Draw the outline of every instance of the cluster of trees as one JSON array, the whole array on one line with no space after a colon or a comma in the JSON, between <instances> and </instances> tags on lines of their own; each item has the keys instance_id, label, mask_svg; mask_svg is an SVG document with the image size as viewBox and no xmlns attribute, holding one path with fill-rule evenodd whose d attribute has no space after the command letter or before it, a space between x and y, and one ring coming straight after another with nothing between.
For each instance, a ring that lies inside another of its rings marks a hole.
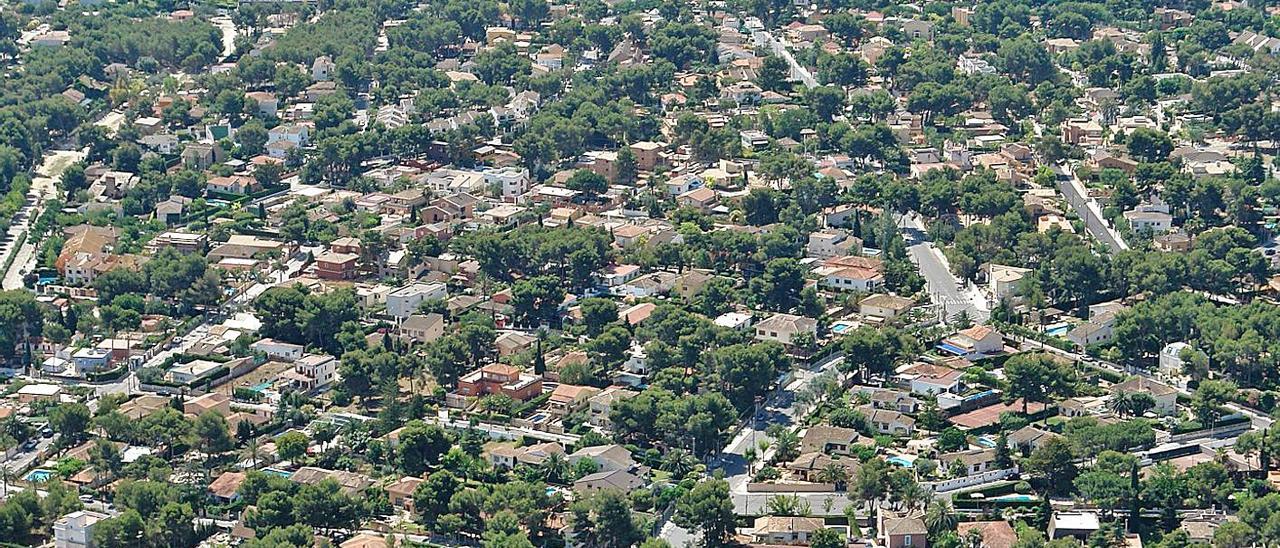
<instances>
[{"instance_id":1,"label":"cluster of trees","mask_svg":"<svg viewBox=\"0 0 1280 548\"><path fill-rule=\"evenodd\" d=\"M255 508L245 516L245 523L256 530L260 536L268 535L273 529L287 527L298 524L327 529L351 527L365 517L384 514L391 510L386 498L378 498L371 495L359 498L346 494L335 480L327 479L315 484L301 485L279 476L251 470L237 492L246 503Z\"/></svg>"},{"instance_id":2,"label":"cluster of trees","mask_svg":"<svg viewBox=\"0 0 1280 548\"><path fill-rule=\"evenodd\" d=\"M480 264L481 271L491 278L501 281L514 281L515 276L530 277L541 275L553 276L557 283L562 279L566 288L584 289L595 285L594 274L609 261L611 237L605 232L595 228L565 227L550 229L535 225L525 225L511 231L482 231L460 238L457 245Z\"/></svg>"},{"instance_id":3,"label":"cluster of trees","mask_svg":"<svg viewBox=\"0 0 1280 548\"><path fill-rule=\"evenodd\" d=\"M223 51L220 30L206 21L196 18L179 21L155 17L138 18L111 12L109 8L92 16L64 12L59 16L72 18L67 27L75 46L81 47L106 63L118 62L134 67L144 57L154 60L162 67L198 70L217 61Z\"/></svg>"},{"instance_id":4,"label":"cluster of trees","mask_svg":"<svg viewBox=\"0 0 1280 548\"><path fill-rule=\"evenodd\" d=\"M185 254L169 247L158 252L138 270L126 268L115 268L94 279L94 287L99 293L100 302L115 304L118 298L141 295L151 295L163 301L178 304L182 310L189 311L198 306L214 305L222 300L221 278L217 269L210 268L205 258L195 254Z\"/></svg>"},{"instance_id":5,"label":"cluster of trees","mask_svg":"<svg viewBox=\"0 0 1280 548\"><path fill-rule=\"evenodd\" d=\"M263 322L260 334L282 341L318 347L334 354L340 353L340 343L335 336L345 323L357 321L359 313L354 293L348 289L341 289L324 294L312 293L302 285L271 287L254 301L254 309Z\"/></svg>"},{"instance_id":6,"label":"cluster of trees","mask_svg":"<svg viewBox=\"0 0 1280 548\"><path fill-rule=\"evenodd\" d=\"M37 537L32 534L36 531L49 529L54 521L66 514L83 508L75 493L62 482L54 481L46 486L47 495L39 496L34 489L27 489L20 492L9 492L6 482L4 492L6 499L0 506L0 537L12 542L33 544L38 542Z\"/></svg>"}]
</instances>

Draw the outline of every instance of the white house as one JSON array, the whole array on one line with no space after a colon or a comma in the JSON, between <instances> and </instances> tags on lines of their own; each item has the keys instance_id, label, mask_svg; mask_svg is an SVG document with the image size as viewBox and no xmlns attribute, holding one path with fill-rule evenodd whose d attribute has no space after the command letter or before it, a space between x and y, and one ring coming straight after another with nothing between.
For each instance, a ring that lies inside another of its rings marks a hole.
<instances>
[{"instance_id":1,"label":"white house","mask_svg":"<svg viewBox=\"0 0 1280 548\"><path fill-rule=\"evenodd\" d=\"M1022 280L1031 273L1031 269L995 264L990 264L988 271L988 289L993 298L997 301L1001 301L1011 296L1015 295Z\"/></svg>"},{"instance_id":2,"label":"white house","mask_svg":"<svg viewBox=\"0 0 1280 548\"><path fill-rule=\"evenodd\" d=\"M447 287L442 283L424 283L417 282L398 288L387 295L387 314L395 318L404 319L416 312L421 303L428 300L443 300L448 298Z\"/></svg>"},{"instance_id":3,"label":"white house","mask_svg":"<svg viewBox=\"0 0 1280 548\"><path fill-rule=\"evenodd\" d=\"M1159 355L1159 370L1166 375L1182 375L1185 363L1182 357L1183 351L1190 349L1193 353L1196 349L1187 343L1178 341L1167 344L1161 351Z\"/></svg>"},{"instance_id":4,"label":"white house","mask_svg":"<svg viewBox=\"0 0 1280 548\"><path fill-rule=\"evenodd\" d=\"M55 521L53 528L55 548L90 548L94 546L93 535L95 524L110 517L105 514L87 510L79 510L66 515Z\"/></svg>"},{"instance_id":5,"label":"white house","mask_svg":"<svg viewBox=\"0 0 1280 548\"><path fill-rule=\"evenodd\" d=\"M1142 393L1150 395L1155 401L1155 406L1151 411L1160 416L1171 416L1177 413L1176 404L1177 390L1169 386L1142 376L1135 376L1126 381L1112 386L1111 394Z\"/></svg>"},{"instance_id":6,"label":"white house","mask_svg":"<svg viewBox=\"0 0 1280 548\"><path fill-rule=\"evenodd\" d=\"M530 182L530 174L528 169L511 166L506 167L486 169L483 173L484 179L486 184L500 189L500 195L504 201L513 201L528 191Z\"/></svg>"},{"instance_id":7,"label":"white house","mask_svg":"<svg viewBox=\"0 0 1280 548\"><path fill-rule=\"evenodd\" d=\"M76 374L82 376L89 372L102 370L107 368L110 363L110 351L105 349L97 348L82 348L74 353L72 358Z\"/></svg>"},{"instance_id":8,"label":"white house","mask_svg":"<svg viewBox=\"0 0 1280 548\"><path fill-rule=\"evenodd\" d=\"M853 266L829 265L831 266L822 266L814 270L815 274L821 277L821 284L827 288L844 291L874 292L884 285L884 277L882 273L872 268Z\"/></svg>"},{"instance_id":9,"label":"white house","mask_svg":"<svg viewBox=\"0 0 1280 548\"><path fill-rule=\"evenodd\" d=\"M328 385L337 379L338 360L331 356L323 355L307 354L295 362L294 369L281 374L282 378L292 381L295 388L304 391L309 391Z\"/></svg>"},{"instance_id":10,"label":"white house","mask_svg":"<svg viewBox=\"0 0 1280 548\"><path fill-rule=\"evenodd\" d=\"M249 347L256 352L263 352L270 359L287 362L293 362L302 357L305 351L305 347L301 345L279 341L269 338L265 338L254 343Z\"/></svg>"}]
</instances>

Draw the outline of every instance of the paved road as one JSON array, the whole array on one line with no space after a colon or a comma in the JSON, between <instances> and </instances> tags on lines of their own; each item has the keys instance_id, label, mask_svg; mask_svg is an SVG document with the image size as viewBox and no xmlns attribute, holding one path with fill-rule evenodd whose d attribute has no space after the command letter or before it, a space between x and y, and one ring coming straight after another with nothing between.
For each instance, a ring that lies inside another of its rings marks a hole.
<instances>
[{"instance_id":1,"label":"paved road","mask_svg":"<svg viewBox=\"0 0 1280 548\"><path fill-rule=\"evenodd\" d=\"M788 385L774 392L760 407L760 412L739 429L720 453L710 460L709 470L722 470L729 485L736 512L740 515L756 515L763 513L768 497L762 494L747 494L746 487L750 477L744 454L748 448L756 446L760 440L772 440L765 432L770 425L779 424L793 429L805 411L796 396L822 374L836 369L843 360L843 355L833 355L808 368L797 370ZM659 536L675 548L695 544L697 536L668 520L660 528ZM843 495L827 493L810 493L799 495L809 501L813 512L822 513L824 506L821 500L828 498L844 499ZM832 512L837 513L843 509L845 502L833 501ZM771 449L761 456L762 461L772 453Z\"/></svg>"},{"instance_id":2,"label":"paved road","mask_svg":"<svg viewBox=\"0 0 1280 548\"><path fill-rule=\"evenodd\" d=\"M983 323L989 318L989 305L979 289L967 282L963 286L952 273L943 254L933 243L928 241L923 223L918 215L913 212L899 218L899 227L908 246L909 255L925 279L932 302L942 307L947 320L954 318L963 311L976 323Z\"/></svg>"},{"instance_id":3,"label":"paved road","mask_svg":"<svg viewBox=\"0 0 1280 548\"><path fill-rule=\"evenodd\" d=\"M17 253L11 266L3 275L0 289L9 290L23 287L22 276L34 266L39 244L29 233L30 226L40 216L44 202L56 194L56 180L69 165L84 158L84 151L52 150L45 153L42 164L37 170L28 195L28 204L14 216L17 221L10 227L9 237L4 243L0 243L0 267L6 263L10 254ZM12 249L22 234L28 234L21 248Z\"/></svg>"},{"instance_id":4,"label":"paved road","mask_svg":"<svg viewBox=\"0 0 1280 548\"><path fill-rule=\"evenodd\" d=\"M1068 165L1064 163L1053 167L1059 188L1069 204L1075 211L1080 218L1084 220L1086 228L1097 240L1103 242L1114 253L1130 248L1117 233L1109 227L1102 215L1101 209L1095 200L1087 198L1087 191L1082 183Z\"/></svg>"},{"instance_id":5,"label":"paved road","mask_svg":"<svg viewBox=\"0 0 1280 548\"><path fill-rule=\"evenodd\" d=\"M808 88L813 88L819 86L815 77L804 67L797 62L789 50L790 44L783 39L763 31L757 31L757 41L768 43L773 54L780 56L791 66L791 78L799 81Z\"/></svg>"},{"instance_id":6,"label":"paved road","mask_svg":"<svg viewBox=\"0 0 1280 548\"><path fill-rule=\"evenodd\" d=\"M1193 393L1180 384L1171 382L1148 370L1128 367L1104 360L1090 358L1092 364L1116 373L1127 375L1137 375L1161 382L1172 387L1184 396L1190 397ZM1271 427L1275 420L1266 415L1233 403L1229 403L1223 406L1231 411L1250 418L1253 430L1264 430ZM1087 358L1083 355L1075 352L1067 351L1029 339L1023 339L1022 344L1023 349L1034 348L1062 356L1080 362Z\"/></svg>"},{"instance_id":7,"label":"paved road","mask_svg":"<svg viewBox=\"0 0 1280 548\"><path fill-rule=\"evenodd\" d=\"M0 467L18 473L26 471L32 465L38 456L48 450L58 438L60 435L55 433L52 437L48 438L39 437L35 448L30 451L24 451L17 454L12 458L0 463ZM37 432L35 436L40 436Z\"/></svg>"}]
</instances>

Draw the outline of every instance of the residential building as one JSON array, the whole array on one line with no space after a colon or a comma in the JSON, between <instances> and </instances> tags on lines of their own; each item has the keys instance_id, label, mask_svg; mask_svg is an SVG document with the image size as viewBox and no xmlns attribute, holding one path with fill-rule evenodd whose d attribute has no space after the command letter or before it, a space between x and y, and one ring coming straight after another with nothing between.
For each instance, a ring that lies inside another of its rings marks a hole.
<instances>
[{"instance_id":1,"label":"residential building","mask_svg":"<svg viewBox=\"0 0 1280 548\"><path fill-rule=\"evenodd\" d=\"M878 524L877 529L879 544L885 548L927 548L928 544L927 539L928 530L920 516L900 515L896 514L886 509L882 509L877 514Z\"/></svg>"},{"instance_id":2,"label":"residential building","mask_svg":"<svg viewBox=\"0 0 1280 548\"><path fill-rule=\"evenodd\" d=\"M1178 391L1167 385L1143 376L1135 376L1123 382L1113 385L1110 389L1111 394L1121 394L1138 393L1150 395L1156 401L1152 412L1160 416L1170 416L1175 415L1177 411L1176 403Z\"/></svg>"},{"instance_id":3,"label":"residential building","mask_svg":"<svg viewBox=\"0 0 1280 548\"><path fill-rule=\"evenodd\" d=\"M457 394L464 397L476 397L491 394L504 394L518 401L526 401L542 393L542 377L524 373L518 367L502 364L490 364L474 371L459 379L456 390Z\"/></svg>"},{"instance_id":4,"label":"residential building","mask_svg":"<svg viewBox=\"0 0 1280 548\"><path fill-rule=\"evenodd\" d=\"M350 280L357 277L359 256L354 254L329 252L325 252L315 258L315 271L318 278L329 280Z\"/></svg>"},{"instance_id":5,"label":"residential building","mask_svg":"<svg viewBox=\"0 0 1280 548\"><path fill-rule=\"evenodd\" d=\"M438 313L412 314L401 323L398 329L400 338L408 342L429 343L438 339L444 335L445 323L444 317Z\"/></svg>"},{"instance_id":6,"label":"residential building","mask_svg":"<svg viewBox=\"0 0 1280 548\"><path fill-rule=\"evenodd\" d=\"M295 361L293 369L281 374L281 378L292 381L294 388L301 391L309 391L327 386L337 379L338 360L331 356L325 355L307 354Z\"/></svg>"},{"instance_id":7,"label":"residential building","mask_svg":"<svg viewBox=\"0 0 1280 548\"><path fill-rule=\"evenodd\" d=\"M817 337L817 320L810 318L783 313L778 313L757 323L755 327L755 338L763 340L774 340L788 345L792 344L798 335L807 334L811 337Z\"/></svg>"},{"instance_id":8,"label":"residential building","mask_svg":"<svg viewBox=\"0 0 1280 548\"><path fill-rule=\"evenodd\" d=\"M433 300L444 300L448 298L446 285L442 283L429 283L415 282L392 291L387 297L387 314L393 317L402 319L407 318L418 310L419 305L424 301Z\"/></svg>"},{"instance_id":9,"label":"residential building","mask_svg":"<svg viewBox=\"0 0 1280 548\"><path fill-rule=\"evenodd\" d=\"M109 518L110 516L98 512L86 510L79 510L66 515L56 520L53 526L54 542L54 548L92 548L95 544L93 537L93 533L96 523Z\"/></svg>"},{"instance_id":10,"label":"residential building","mask_svg":"<svg viewBox=\"0 0 1280 548\"><path fill-rule=\"evenodd\" d=\"M819 517L789 517L765 515L756 518L750 533L753 542L766 545L808 545L810 537L815 532L824 528L824 519Z\"/></svg>"}]
</instances>

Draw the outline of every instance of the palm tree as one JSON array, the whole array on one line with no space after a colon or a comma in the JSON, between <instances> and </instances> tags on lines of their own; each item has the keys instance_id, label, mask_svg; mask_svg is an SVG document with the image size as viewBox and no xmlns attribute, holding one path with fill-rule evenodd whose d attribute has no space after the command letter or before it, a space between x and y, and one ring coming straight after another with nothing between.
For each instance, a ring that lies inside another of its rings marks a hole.
<instances>
[{"instance_id":1,"label":"palm tree","mask_svg":"<svg viewBox=\"0 0 1280 548\"><path fill-rule=\"evenodd\" d=\"M9 485L15 478L15 473L6 466L0 466L0 483L3 487L3 498L7 500L8 496L8 489Z\"/></svg>"},{"instance_id":2,"label":"palm tree","mask_svg":"<svg viewBox=\"0 0 1280 548\"><path fill-rule=\"evenodd\" d=\"M562 481L568 471L569 467L568 463L562 454L558 453L552 453L542 463L542 467L546 481L551 482L558 482Z\"/></svg>"},{"instance_id":3,"label":"palm tree","mask_svg":"<svg viewBox=\"0 0 1280 548\"><path fill-rule=\"evenodd\" d=\"M849 479L849 472L847 468L837 463L833 462L827 464L818 472L817 476L818 482L833 484L837 491L843 491L845 488Z\"/></svg>"},{"instance_id":4,"label":"palm tree","mask_svg":"<svg viewBox=\"0 0 1280 548\"><path fill-rule=\"evenodd\" d=\"M1126 392L1121 392L1113 395L1107 404L1109 409L1120 417L1124 417L1131 414L1133 410L1133 400L1130 393Z\"/></svg>"},{"instance_id":5,"label":"palm tree","mask_svg":"<svg viewBox=\"0 0 1280 548\"><path fill-rule=\"evenodd\" d=\"M930 506L924 517L925 524L931 536L938 535L956 528L958 521L949 503L944 500Z\"/></svg>"},{"instance_id":6,"label":"palm tree","mask_svg":"<svg viewBox=\"0 0 1280 548\"><path fill-rule=\"evenodd\" d=\"M687 451L681 448L672 448L664 455L658 469L671 473L674 478L682 478L694 470L697 464L697 460Z\"/></svg>"}]
</instances>

